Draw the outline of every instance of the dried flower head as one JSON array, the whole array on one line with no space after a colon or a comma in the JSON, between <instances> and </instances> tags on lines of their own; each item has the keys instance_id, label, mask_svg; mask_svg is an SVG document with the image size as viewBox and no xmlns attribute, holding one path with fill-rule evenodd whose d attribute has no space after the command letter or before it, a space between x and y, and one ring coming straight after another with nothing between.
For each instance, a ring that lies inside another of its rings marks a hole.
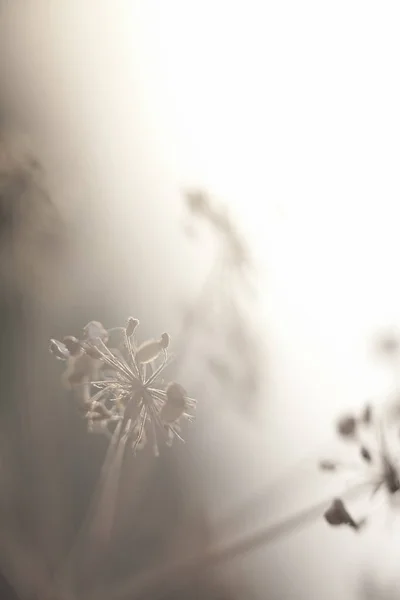
<instances>
[{"instance_id":1,"label":"dried flower head","mask_svg":"<svg viewBox=\"0 0 400 600\"><path fill-rule=\"evenodd\" d=\"M191 422L194 418L195 400L188 397L182 386L173 382L165 386L160 377L168 362L167 349L171 340L165 332L157 339L150 340L138 345L134 339L134 334L139 324L138 320L130 317L127 322L127 326L106 330L101 323L94 321L85 326L82 340L69 336L61 342L50 340L50 351L59 359L66 361L67 366L62 378L66 386L77 391L90 432L110 434L113 427L124 441L130 441L134 450L138 450L150 442L156 455L159 453L159 443L161 439L169 446L175 438L182 440L180 433L180 425L183 420ZM107 345L111 332L119 332L121 340L118 348L109 348Z\"/></svg>"},{"instance_id":2,"label":"dried flower head","mask_svg":"<svg viewBox=\"0 0 400 600\"><path fill-rule=\"evenodd\" d=\"M382 416L378 419L368 404L361 413L360 417L346 416L339 420L336 426L337 433L343 439L349 439L359 446L360 464L347 464L339 461L329 460L321 460L318 467L324 471L338 471L342 469L348 469L361 476L361 482L371 487L373 497L382 488L390 499L400 491L400 478L399 463L394 455L389 450ZM325 514L326 521L332 525L346 524L358 530L361 525L353 520L341 500L336 498ZM372 449L363 438L368 433L377 440L376 449Z\"/></svg>"}]
</instances>

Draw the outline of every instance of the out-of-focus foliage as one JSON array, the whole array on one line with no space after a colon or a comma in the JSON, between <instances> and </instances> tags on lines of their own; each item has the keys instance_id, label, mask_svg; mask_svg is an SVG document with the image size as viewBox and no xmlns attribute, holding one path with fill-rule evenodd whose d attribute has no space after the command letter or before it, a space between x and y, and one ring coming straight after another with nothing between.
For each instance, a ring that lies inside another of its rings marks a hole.
<instances>
[{"instance_id":1,"label":"out-of-focus foliage","mask_svg":"<svg viewBox=\"0 0 400 600\"><path fill-rule=\"evenodd\" d=\"M248 245L241 235L227 210L216 203L203 191L187 191L185 198L190 224L188 231L192 234L196 227L206 227L211 232L214 243L214 258L208 275L202 286L198 296L185 312L181 336L181 352L193 348L198 360L196 364L197 375L203 364L205 377L211 375L217 385L216 395L220 394L245 416L251 416L257 404L261 373L260 368L261 344L255 326L255 302L252 278L256 272Z\"/></svg>"}]
</instances>

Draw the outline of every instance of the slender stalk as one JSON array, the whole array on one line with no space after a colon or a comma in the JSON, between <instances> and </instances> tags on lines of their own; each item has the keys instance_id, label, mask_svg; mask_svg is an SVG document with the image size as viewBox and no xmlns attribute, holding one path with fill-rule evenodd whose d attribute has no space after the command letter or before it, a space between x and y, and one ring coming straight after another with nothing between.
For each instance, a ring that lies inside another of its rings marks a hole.
<instances>
[{"instance_id":1,"label":"slender stalk","mask_svg":"<svg viewBox=\"0 0 400 600\"><path fill-rule=\"evenodd\" d=\"M276 541L285 536L291 534L312 523L321 516L331 501L330 497L298 512L291 516L225 545L214 547L201 554L197 554L162 566L150 569L146 572L133 577L114 587L104 590L95 590L93 595L85 594L85 600L122 600L126 599L135 600L144 597L158 598L158 594L174 593L189 583L194 576L198 577L204 571L212 567L213 568ZM356 497L370 484L362 483L351 488L341 496L346 499Z\"/></svg>"}]
</instances>

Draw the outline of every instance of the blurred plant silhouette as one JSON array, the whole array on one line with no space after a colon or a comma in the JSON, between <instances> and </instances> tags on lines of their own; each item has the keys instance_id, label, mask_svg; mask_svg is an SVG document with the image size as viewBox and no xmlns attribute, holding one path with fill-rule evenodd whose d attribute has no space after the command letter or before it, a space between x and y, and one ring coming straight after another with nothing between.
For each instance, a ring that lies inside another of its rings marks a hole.
<instances>
[{"instance_id":1,"label":"blurred plant silhouette","mask_svg":"<svg viewBox=\"0 0 400 600\"><path fill-rule=\"evenodd\" d=\"M219 393L223 390L224 396L232 401L233 406L245 416L251 416L256 408L260 384L260 365L261 347L254 323L254 290L251 278L255 271L249 248L237 229L228 211L211 200L208 194L200 190L188 190L185 194L185 202L190 221L189 232L192 238L195 226L207 227L214 237L215 245L215 254L211 268L197 297L191 302L184 315L179 347L181 354L198 343L200 347L197 366L202 363L205 369L219 385ZM209 344L204 349L200 342L205 335ZM211 339L212 351L209 350Z\"/></svg>"},{"instance_id":2,"label":"blurred plant silhouette","mask_svg":"<svg viewBox=\"0 0 400 600\"><path fill-rule=\"evenodd\" d=\"M0 325L0 376L2 383L0 438L1 454L0 485L0 588L1 598L43 599L62 600L100 595L102 589L108 589L107 598L112 599L114 587L133 575L165 563L167 558L179 557L188 550L200 556L208 547L213 537L207 519L207 505L192 470L188 448L173 447L155 459L152 444L147 444L138 455L121 452L121 444L108 443L107 436L89 436L69 390L62 390L58 373L46 350L50 338L78 329L82 315L92 311L91 300L80 299L81 306L71 304L71 294L59 293L69 288L65 259L74 240L46 189L43 172L11 127L0 137ZM93 321L86 327L78 351L74 337L51 343L53 352L68 364L64 382L75 385L88 375L86 367L105 360L119 383L96 391L117 392L121 403L115 411L115 425L124 422L124 431L134 444L144 440L144 430L151 441L153 423L143 416L136 424L128 411L136 405L128 401L132 386L139 380L139 397L151 395L157 428L167 441L179 436L179 422L193 403L178 384L164 385L159 381L169 340L167 334L134 347L133 329L137 322L131 318L124 330L128 340L128 349L122 344L119 357L100 341L99 349L92 339L102 337L102 325ZM193 597L193 585L198 596L219 600L232 597L221 577L210 573L198 574L192 570L191 578L183 581L175 598ZM94 427L97 414L104 417L107 407L102 398L92 398L85 411L89 424ZM90 251L81 257L92 277L105 278L96 262L96 248L91 246ZM94 379L90 376L82 390L93 392ZM104 323L119 312L117 306L114 314L99 314ZM134 357L129 371L125 368L129 355ZM158 597L169 598L167 588ZM142 324L145 337L150 325ZM80 298L78 286L74 291L75 299ZM97 350L102 356L89 356Z\"/></svg>"},{"instance_id":3,"label":"blurred plant silhouette","mask_svg":"<svg viewBox=\"0 0 400 600\"><path fill-rule=\"evenodd\" d=\"M363 482L370 486L371 499L382 490L390 504L395 507L400 495L400 458L398 453L399 439L399 389L392 394L377 405L373 406L370 402L365 404L359 415L347 414L340 417L336 424L336 432L343 442L358 450L355 462L349 463L338 460L324 459L319 462L320 470L328 472L347 471L353 474L354 480ZM325 512L325 519L329 525L334 526L346 525L358 532L367 522L365 516L359 520L354 519L340 498L335 498ZM375 346L377 355L390 361L391 367L397 371L400 345L396 334L383 334L377 338Z\"/></svg>"}]
</instances>

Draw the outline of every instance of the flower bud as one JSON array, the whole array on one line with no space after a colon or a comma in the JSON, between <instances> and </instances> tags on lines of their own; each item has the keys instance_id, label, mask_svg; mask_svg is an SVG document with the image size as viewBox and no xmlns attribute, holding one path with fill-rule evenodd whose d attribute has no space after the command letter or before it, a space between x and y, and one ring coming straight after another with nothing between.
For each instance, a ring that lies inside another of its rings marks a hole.
<instances>
[{"instance_id":1,"label":"flower bud","mask_svg":"<svg viewBox=\"0 0 400 600\"><path fill-rule=\"evenodd\" d=\"M319 462L319 468L324 471L335 471L337 468L337 463L333 461L328 459L324 459Z\"/></svg>"},{"instance_id":2,"label":"flower bud","mask_svg":"<svg viewBox=\"0 0 400 600\"><path fill-rule=\"evenodd\" d=\"M160 338L159 342L161 346L162 349L166 349L169 345L170 341L169 335L167 333L163 333Z\"/></svg>"},{"instance_id":3,"label":"flower bud","mask_svg":"<svg viewBox=\"0 0 400 600\"><path fill-rule=\"evenodd\" d=\"M335 498L329 508L324 512L324 517L328 524L333 525L331 526L349 525L355 528L357 527L357 525L348 512L343 502L340 498Z\"/></svg>"},{"instance_id":4,"label":"flower bud","mask_svg":"<svg viewBox=\"0 0 400 600\"><path fill-rule=\"evenodd\" d=\"M347 415L339 419L337 423L337 431L340 436L347 438L351 438L355 436L357 428L357 421L353 415Z\"/></svg>"},{"instance_id":5,"label":"flower bud","mask_svg":"<svg viewBox=\"0 0 400 600\"><path fill-rule=\"evenodd\" d=\"M50 342L49 346L49 350L57 359L62 360L66 360L69 356L69 352L65 344L63 344L54 339L51 339Z\"/></svg>"},{"instance_id":6,"label":"flower bud","mask_svg":"<svg viewBox=\"0 0 400 600\"><path fill-rule=\"evenodd\" d=\"M72 336L68 336L63 339L63 342L69 352L71 356L75 356L81 352L81 347L80 343L78 339Z\"/></svg>"},{"instance_id":7,"label":"flower bud","mask_svg":"<svg viewBox=\"0 0 400 600\"><path fill-rule=\"evenodd\" d=\"M108 332L100 322L96 321L91 321L83 328L84 336L85 340L95 340L99 338L105 343L107 343L109 336Z\"/></svg>"},{"instance_id":8,"label":"flower bud","mask_svg":"<svg viewBox=\"0 0 400 600\"><path fill-rule=\"evenodd\" d=\"M160 417L164 423L172 423L178 420L182 415L186 407L186 393L182 386L172 381L167 387L166 391L167 399L160 412Z\"/></svg>"},{"instance_id":9,"label":"flower bud","mask_svg":"<svg viewBox=\"0 0 400 600\"><path fill-rule=\"evenodd\" d=\"M136 329L139 324L139 320L132 318L134 317L129 317L126 328L126 334L128 338L132 336L134 333Z\"/></svg>"}]
</instances>

